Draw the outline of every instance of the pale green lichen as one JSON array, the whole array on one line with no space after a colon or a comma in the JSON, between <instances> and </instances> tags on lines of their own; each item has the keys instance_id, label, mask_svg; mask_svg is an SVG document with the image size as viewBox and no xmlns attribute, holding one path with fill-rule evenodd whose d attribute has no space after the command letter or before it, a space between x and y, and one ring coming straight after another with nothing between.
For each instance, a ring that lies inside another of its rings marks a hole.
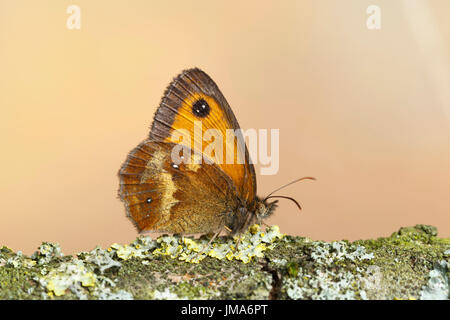
<instances>
[{"instance_id":1,"label":"pale green lichen","mask_svg":"<svg viewBox=\"0 0 450 320\"><path fill-rule=\"evenodd\" d=\"M4 264L6 266L11 266L15 268L22 266L29 268L33 267L36 263L37 262L23 255L21 251L18 251L17 253L11 256L7 259L5 260L0 258L0 265Z\"/></svg>"},{"instance_id":2,"label":"pale green lichen","mask_svg":"<svg viewBox=\"0 0 450 320\"><path fill-rule=\"evenodd\" d=\"M283 236L275 226L262 231L256 224L243 235L237 248L238 238L218 237L205 249L210 240L207 236L198 238L165 235L155 240L148 237L140 237L128 245L114 244L105 250L98 247L89 252L82 252L75 256L64 256L58 244L44 242L30 258L6 247L0 248L0 299L263 299L448 299L450 239L437 237L436 227L420 225L400 229L389 237L372 240L322 242L300 237Z\"/></svg>"},{"instance_id":3,"label":"pale green lichen","mask_svg":"<svg viewBox=\"0 0 450 320\"><path fill-rule=\"evenodd\" d=\"M211 244L208 238L195 239L186 237L163 235L153 242L147 237L142 237L138 240L144 244L142 245L137 244L127 245L112 244L110 248L115 251L119 258L125 260L135 257L142 258L148 258L159 255L166 256L188 262L197 264L208 256L219 259L238 260L248 264L254 257L264 257L263 252L272 248L271 244L278 239L283 237L279 230L278 226L273 226L268 228L263 232L258 225L253 225L248 231L239 237L221 239Z\"/></svg>"},{"instance_id":4,"label":"pale green lichen","mask_svg":"<svg viewBox=\"0 0 450 320\"><path fill-rule=\"evenodd\" d=\"M48 290L50 296L54 295L59 296L66 294L66 290L70 289L79 299L87 299L87 296L82 289L81 286L85 287L94 286L96 281L96 275L85 267L83 261L76 259L69 263L63 263L57 268L52 270L44 276L36 279L43 286Z\"/></svg>"},{"instance_id":5,"label":"pale green lichen","mask_svg":"<svg viewBox=\"0 0 450 320\"><path fill-rule=\"evenodd\" d=\"M101 274L104 274L105 271L111 268L116 267L121 268L121 263L113 259L113 255L112 250L106 251L100 248L101 247L97 247L90 252L83 252L78 255L79 257L84 259L84 261L93 265L98 268Z\"/></svg>"},{"instance_id":6,"label":"pale green lichen","mask_svg":"<svg viewBox=\"0 0 450 320\"><path fill-rule=\"evenodd\" d=\"M54 259L63 257L63 254L59 245L60 244L51 243L47 242L43 242L39 247L37 251L32 254L31 258L35 261L40 265L44 265L49 263Z\"/></svg>"},{"instance_id":7,"label":"pale green lichen","mask_svg":"<svg viewBox=\"0 0 450 320\"><path fill-rule=\"evenodd\" d=\"M90 252L83 252L78 255L81 259L75 258L68 262L60 262L58 266L47 272L41 272L42 276L37 276L33 278L48 291L42 295L43 298L60 297L67 294L69 292L79 299L88 299L92 297L99 299L120 299L124 297L133 298L130 294L122 290L114 292L110 289L116 286L113 281L102 275L107 270L114 267L120 267L121 263L112 259L112 253L97 247ZM56 244L45 243L39 247L39 252L31 256L38 261L46 260L47 263L56 257L62 256L59 246ZM96 274L96 268L101 272Z\"/></svg>"},{"instance_id":8,"label":"pale green lichen","mask_svg":"<svg viewBox=\"0 0 450 320\"><path fill-rule=\"evenodd\" d=\"M65 295L69 292L74 295L77 299L88 299L92 298L103 299L132 299L133 297L130 293L123 290L112 291L111 288L116 287L115 282L100 274L96 274L89 264L78 259L74 259L70 262L64 262L60 264L58 268L52 270L44 276L35 278L41 285L47 289L47 295L43 294L43 298L46 298L55 296L59 297Z\"/></svg>"}]
</instances>

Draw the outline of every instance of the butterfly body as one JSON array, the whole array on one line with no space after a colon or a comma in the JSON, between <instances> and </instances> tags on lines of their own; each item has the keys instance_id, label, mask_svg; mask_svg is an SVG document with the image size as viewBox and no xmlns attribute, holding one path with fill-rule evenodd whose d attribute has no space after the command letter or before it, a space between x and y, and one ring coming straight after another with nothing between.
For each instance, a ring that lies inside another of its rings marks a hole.
<instances>
[{"instance_id":1,"label":"butterfly body","mask_svg":"<svg viewBox=\"0 0 450 320\"><path fill-rule=\"evenodd\" d=\"M270 203L256 196L256 174L246 146L239 143L239 139L227 144L212 156L205 155L206 147L199 141L209 129L214 129L225 137L231 129L240 138L240 127L229 105L213 80L204 72L196 68L184 71L174 79L165 92L160 105L155 114L149 137L131 151L119 172L120 183L119 196L125 205L127 214L139 231L152 231L189 234L219 232L225 227L234 234L243 232L252 223L259 222L272 214L276 206L276 201ZM174 161L174 149L182 146L183 154L181 162ZM232 163L218 161L221 157L226 155L233 148ZM177 132L183 132L190 138L180 141L177 137ZM201 123L200 139L197 134L197 123ZM244 159L243 163L237 159Z\"/></svg>"}]
</instances>

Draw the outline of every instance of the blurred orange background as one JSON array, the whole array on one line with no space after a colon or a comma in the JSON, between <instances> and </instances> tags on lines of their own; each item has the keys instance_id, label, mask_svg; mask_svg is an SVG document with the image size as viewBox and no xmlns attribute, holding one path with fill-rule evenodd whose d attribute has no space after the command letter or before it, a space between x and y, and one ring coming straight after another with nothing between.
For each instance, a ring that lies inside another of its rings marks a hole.
<instances>
[{"instance_id":1,"label":"blurred orange background","mask_svg":"<svg viewBox=\"0 0 450 320\"><path fill-rule=\"evenodd\" d=\"M317 182L306 181L289 187L279 193L295 197L305 209L300 214L291 202L284 200L268 224L278 224L282 232L325 240L370 238L389 235L400 227L422 223L438 226L440 236L450 237L450 34L450 1L363 0L333 1L99 1L76 0L66 1L0 1L1 175L0 243L30 255L42 241L58 242L68 254L114 243L128 243L138 235L125 215L124 206L117 198L118 182L117 172L128 152L147 136L154 112L167 85L183 69L196 66L207 72L221 88L243 128L280 128L280 170L275 176L257 176L259 193L263 195L296 178L308 175L317 177ZM68 30L66 8L73 3L81 8L81 30ZM368 5L377 4L381 10L381 30L369 30L366 25Z\"/></svg>"}]
</instances>

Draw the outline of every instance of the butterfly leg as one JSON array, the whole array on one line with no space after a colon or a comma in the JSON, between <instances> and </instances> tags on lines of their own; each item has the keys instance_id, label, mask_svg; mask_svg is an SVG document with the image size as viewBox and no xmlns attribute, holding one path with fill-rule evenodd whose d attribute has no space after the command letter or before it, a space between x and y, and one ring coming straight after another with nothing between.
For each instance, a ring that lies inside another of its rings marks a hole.
<instances>
[{"instance_id":1,"label":"butterfly leg","mask_svg":"<svg viewBox=\"0 0 450 320\"><path fill-rule=\"evenodd\" d=\"M238 251L239 250L239 246L241 241L242 235L247 230L251 223L253 218L252 214L247 211L245 211L245 219L243 224L240 230L239 231L239 237L236 246L236 251Z\"/></svg>"},{"instance_id":2,"label":"butterfly leg","mask_svg":"<svg viewBox=\"0 0 450 320\"><path fill-rule=\"evenodd\" d=\"M239 247L241 240L242 236L242 232L241 234L239 234L238 240L236 246L236 251L240 250L239 249Z\"/></svg>"},{"instance_id":3,"label":"butterfly leg","mask_svg":"<svg viewBox=\"0 0 450 320\"><path fill-rule=\"evenodd\" d=\"M265 226L266 227L270 227L270 225L269 225L263 221L261 221L261 224Z\"/></svg>"},{"instance_id":4,"label":"butterfly leg","mask_svg":"<svg viewBox=\"0 0 450 320\"><path fill-rule=\"evenodd\" d=\"M190 260L192 261L198 258L202 254L204 253L207 248L209 248L210 245L215 239L223 230L225 226L224 224L218 229L218 233L217 231L208 242L206 246L203 247L201 251L197 252L197 254ZM188 271L190 272L192 269L192 268Z\"/></svg>"}]
</instances>

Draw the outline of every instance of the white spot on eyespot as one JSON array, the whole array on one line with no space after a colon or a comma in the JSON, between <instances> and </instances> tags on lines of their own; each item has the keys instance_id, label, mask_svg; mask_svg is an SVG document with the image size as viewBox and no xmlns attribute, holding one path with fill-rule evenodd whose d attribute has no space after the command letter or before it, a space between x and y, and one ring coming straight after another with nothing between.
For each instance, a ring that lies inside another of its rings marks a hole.
<instances>
[{"instance_id":1,"label":"white spot on eyespot","mask_svg":"<svg viewBox=\"0 0 450 320\"><path fill-rule=\"evenodd\" d=\"M177 169L180 167L176 164L172 164L172 167L176 169Z\"/></svg>"}]
</instances>

